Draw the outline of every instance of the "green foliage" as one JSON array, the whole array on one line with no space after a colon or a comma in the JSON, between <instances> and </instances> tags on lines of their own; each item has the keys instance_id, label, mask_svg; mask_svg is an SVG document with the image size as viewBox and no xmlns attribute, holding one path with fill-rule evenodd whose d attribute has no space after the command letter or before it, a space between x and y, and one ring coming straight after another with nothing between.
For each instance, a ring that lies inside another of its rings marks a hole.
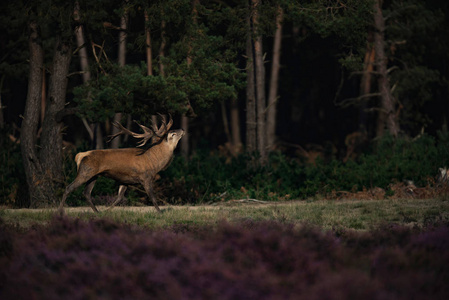
<instances>
[{"instance_id":1,"label":"green foliage","mask_svg":"<svg viewBox=\"0 0 449 300\"><path fill-rule=\"evenodd\" d=\"M2 129L0 132L0 206L3 205L15 207L24 206L29 204L24 198L24 188L26 191L26 181L24 171L22 165L22 158L19 144L11 141L8 130Z\"/></svg>"},{"instance_id":2,"label":"green foliage","mask_svg":"<svg viewBox=\"0 0 449 300\"><path fill-rule=\"evenodd\" d=\"M395 97L400 101L404 109L401 115L402 122L402 126L410 129L409 132L419 132L423 127L425 128L433 122L422 110L425 104L433 100L435 96L434 92L437 86L443 84L440 81L440 75L438 71L430 69L424 66L415 66L403 70L399 70L393 73L391 77L392 82L396 83L397 87L394 93Z\"/></svg>"},{"instance_id":3,"label":"green foliage","mask_svg":"<svg viewBox=\"0 0 449 300\"><path fill-rule=\"evenodd\" d=\"M218 101L222 101L237 98L238 90L242 88L243 75L233 63L229 63L218 58L221 52L215 52L215 56L210 54L216 50L203 48L191 52L193 63L189 66L185 60L170 58L163 59L166 67L166 76L145 76L146 65L139 66L127 65L123 67L116 65L110 65L107 75L99 74L96 80L85 86L79 86L74 89L75 100L78 104L81 114L92 121L102 121L113 116L115 112L120 111L128 114L132 113L135 118L144 121L152 114L159 111L168 111L172 113L184 113L191 107L194 111L201 110L206 110ZM221 43L221 38L208 37L209 45Z\"/></svg>"},{"instance_id":4,"label":"green foliage","mask_svg":"<svg viewBox=\"0 0 449 300\"><path fill-rule=\"evenodd\" d=\"M292 199L314 197L318 195L325 195L333 191L358 191L364 188L378 187L388 190L391 183L411 180L418 186L426 186L437 173L438 168L449 165L449 136L447 131L441 131L438 140L425 134L415 139L403 138L395 139L391 136L387 136L373 144L371 150L361 155L356 162L351 160L346 163L336 159L328 160L318 159L314 165L301 163L298 159L289 158L280 153L271 153L268 164L264 167L252 167L255 158L247 154L243 154L229 161L224 157L215 154L199 151L187 162L181 157L176 157L170 168L165 171L160 184L168 201L176 203L192 203L241 198L255 198L265 200Z\"/></svg>"},{"instance_id":5,"label":"green foliage","mask_svg":"<svg viewBox=\"0 0 449 300\"><path fill-rule=\"evenodd\" d=\"M363 65L363 57L366 45L366 34L372 23L372 16L373 2L370 0L358 0L336 1L323 0L301 1L301 2L285 0L284 5L286 13L286 19L294 23L307 29L307 35L316 34L324 38L334 37L339 40L338 45L341 57L339 60L342 66L352 71L361 69Z\"/></svg>"},{"instance_id":6,"label":"green foliage","mask_svg":"<svg viewBox=\"0 0 449 300\"><path fill-rule=\"evenodd\" d=\"M166 39L165 56L159 56L153 64L154 76L147 76L146 64L136 65L128 65L121 67L108 61L92 68L93 79L88 85L76 87L74 91L75 100L78 104L82 115L92 121L101 121L110 117L116 112L132 113L134 118L143 121L156 112L184 113L189 112L192 116L205 110L209 110L215 103L237 98L238 93L243 87L245 73L237 67L238 62L236 48L227 47L229 40L218 26L220 26L219 20L221 14L231 15L228 13L212 13L204 6L200 4L197 8L197 16L193 15L191 1L180 0L167 2L154 2L147 8L150 18L148 25L150 29L156 29L161 30L161 21L165 21L164 34ZM161 42L159 35L152 35L152 42L157 48ZM137 13L140 4L137 3L129 9L131 14ZM141 48L144 39L137 37ZM159 70L159 65L163 65L164 73Z\"/></svg>"},{"instance_id":7,"label":"green foliage","mask_svg":"<svg viewBox=\"0 0 449 300\"><path fill-rule=\"evenodd\" d=\"M192 106L194 110L199 109L207 109L214 103L225 100L236 99L238 91L243 88L244 77L244 73L238 69L235 63L235 53L226 49L225 39L221 36L215 36L207 35L207 28L201 26L195 30L197 33L188 43L184 40L174 44L170 51L170 55L164 61L168 75L167 80L171 79L172 85L176 90L184 93L183 97L179 97L177 101L170 101L166 100L167 105L171 105L173 109L179 106L185 110L188 106ZM190 63L186 61L188 56Z\"/></svg>"},{"instance_id":8,"label":"green foliage","mask_svg":"<svg viewBox=\"0 0 449 300\"><path fill-rule=\"evenodd\" d=\"M311 169L308 178L315 186L314 190L317 192L329 192L333 190L361 190L364 188L380 187L387 190L390 184L396 182L401 182L404 180L411 180L418 186L424 186L428 184L428 180L436 175L439 167L446 166L449 162L449 145L447 141L447 133L440 133L443 138L437 141L432 137L425 134L413 140L405 137L396 139L390 136L386 136L373 144L371 151L360 156L357 161L348 161L346 164L338 160L334 160L329 163L318 161L316 167ZM325 182L324 186L318 183Z\"/></svg>"},{"instance_id":9,"label":"green foliage","mask_svg":"<svg viewBox=\"0 0 449 300\"><path fill-rule=\"evenodd\" d=\"M447 86L447 81L443 80L438 69L441 62L437 62L433 66L426 61L432 61L442 42L439 37L442 33L441 28L445 26L444 21L444 16L441 10L432 8L426 1L408 0L406 1L394 1L384 9L384 15L386 19L386 37L388 41L385 46L389 57L390 77L390 81L393 87L393 94L402 106L401 117L401 126L413 135L417 134L424 128L431 124L432 120L422 110L428 102L435 100L436 95L435 91L443 86Z\"/></svg>"},{"instance_id":10,"label":"green foliage","mask_svg":"<svg viewBox=\"0 0 449 300\"><path fill-rule=\"evenodd\" d=\"M74 88L73 93L82 115L92 121L102 121L113 116L118 111L122 111L129 114L135 106L134 101L135 95L143 95L143 87L144 70L136 66L128 65L121 67L115 64L110 64L107 69L107 74L97 74L97 79L92 81L87 85ZM144 110L146 107L142 107Z\"/></svg>"}]
</instances>

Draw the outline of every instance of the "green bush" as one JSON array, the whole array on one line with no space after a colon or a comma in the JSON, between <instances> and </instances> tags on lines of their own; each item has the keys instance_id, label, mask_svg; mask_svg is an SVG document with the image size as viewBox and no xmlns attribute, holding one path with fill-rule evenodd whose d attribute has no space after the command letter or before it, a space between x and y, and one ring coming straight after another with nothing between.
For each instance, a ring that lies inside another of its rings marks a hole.
<instances>
[{"instance_id":1,"label":"green bush","mask_svg":"<svg viewBox=\"0 0 449 300\"><path fill-rule=\"evenodd\" d=\"M378 187L388 190L390 183L412 180L417 186L426 186L437 173L438 168L449 165L449 134L444 130L438 133L438 139L425 134L415 139L405 137L395 138L388 136L373 142L370 148L355 161L350 160L344 164L341 160L333 159L329 160L317 159L314 165L303 163L300 159L288 157L278 152L272 153L266 166L262 167L255 167L253 162L258 159L248 154L242 154L228 162L225 157L199 150L187 163L182 157L176 157L170 167L162 175L161 185L165 196L169 202L178 203L194 203L243 198L256 198L262 200L273 200L295 198L305 198L328 194L333 190L344 191L357 191L367 188Z\"/></svg>"},{"instance_id":2,"label":"green bush","mask_svg":"<svg viewBox=\"0 0 449 300\"><path fill-rule=\"evenodd\" d=\"M0 205L4 205L14 207L21 207L29 205L29 201L27 201L26 192L26 182L24 170L23 170L20 144L13 142L9 137L9 129L2 129L0 132Z\"/></svg>"},{"instance_id":3,"label":"green bush","mask_svg":"<svg viewBox=\"0 0 449 300\"><path fill-rule=\"evenodd\" d=\"M365 188L379 187L387 190L391 183L411 180L418 186L425 186L435 177L439 168L449 165L449 146L447 133L441 132L438 139L425 134L416 139L412 139L404 137L395 139L390 136L386 136L378 141L374 141L371 148L360 156L357 160L344 163L338 160L333 160L329 162L318 160L315 166L305 166L307 177L306 183L315 192L329 192L333 190L361 190ZM309 197L308 193L302 194Z\"/></svg>"},{"instance_id":4,"label":"green bush","mask_svg":"<svg viewBox=\"0 0 449 300\"><path fill-rule=\"evenodd\" d=\"M373 150L371 154L363 154L352 168L346 168L353 178L359 177L359 185L369 187L377 186L385 188L394 181L411 180L417 185L424 186L428 184L428 180L436 175L439 167L447 166L449 159L449 150L447 140L440 139L436 142L435 138L425 134L416 139L402 138L395 139L390 136L386 136L377 143L373 145Z\"/></svg>"}]
</instances>

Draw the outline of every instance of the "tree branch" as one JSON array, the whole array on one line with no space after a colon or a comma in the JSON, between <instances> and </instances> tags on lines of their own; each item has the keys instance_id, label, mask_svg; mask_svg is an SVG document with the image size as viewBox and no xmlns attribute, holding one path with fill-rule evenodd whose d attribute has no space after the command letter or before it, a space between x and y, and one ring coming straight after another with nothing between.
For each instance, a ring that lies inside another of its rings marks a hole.
<instances>
[{"instance_id":1,"label":"tree branch","mask_svg":"<svg viewBox=\"0 0 449 300\"><path fill-rule=\"evenodd\" d=\"M64 117L70 115L72 115L78 112L80 110L76 107L71 107L69 108L65 108L61 110L56 114L55 118L57 122L61 122Z\"/></svg>"},{"instance_id":2,"label":"tree branch","mask_svg":"<svg viewBox=\"0 0 449 300\"><path fill-rule=\"evenodd\" d=\"M355 103L360 101L365 100L365 98L377 97L381 95L380 93L368 93L370 94L365 94L355 98L349 98L344 100L339 103L335 102L335 105L341 106L342 107L346 107L355 104Z\"/></svg>"}]
</instances>

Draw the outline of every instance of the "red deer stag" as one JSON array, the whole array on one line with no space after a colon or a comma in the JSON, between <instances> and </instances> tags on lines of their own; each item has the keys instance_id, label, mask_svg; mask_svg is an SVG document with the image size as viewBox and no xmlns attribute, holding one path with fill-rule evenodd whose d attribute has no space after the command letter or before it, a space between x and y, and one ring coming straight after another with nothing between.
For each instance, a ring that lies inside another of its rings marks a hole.
<instances>
[{"instance_id":1,"label":"red deer stag","mask_svg":"<svg viewBox=\"0 0 449 300\"><path fill-rule=\"evenodd\" d=\"M164 119L159 129L154 123L151 129L139 124L144 133L140 134L132 132L118 123L113 124L121 130L117 134L113 135L109 141L121 134L127 134L137 138L142 139L138 147L145 145L151 138L151 144L147 150L136 148L110 149L104 150L94 150L78 153L75 157L75 161L77 165L77 176L73 182L67 186L62 198L59 208L60 212L64 213L64 204L68 195L77 188L86 183L86 185L83 193L92 209L96 212L99 212L92 201L91 193L96 181L99 176L103 176L111 178L115 180L121 184L118 193L117 197L109 209L113 207L122 200L128 185L137 184L141 184L158 212L160 211L155 198L152 185L155 177L158 172L168 167L172 159L173 153L179 141L185 133L183 129L168 131L174 122L171 118L167 125Z\"/></svg>"}]
</instances>

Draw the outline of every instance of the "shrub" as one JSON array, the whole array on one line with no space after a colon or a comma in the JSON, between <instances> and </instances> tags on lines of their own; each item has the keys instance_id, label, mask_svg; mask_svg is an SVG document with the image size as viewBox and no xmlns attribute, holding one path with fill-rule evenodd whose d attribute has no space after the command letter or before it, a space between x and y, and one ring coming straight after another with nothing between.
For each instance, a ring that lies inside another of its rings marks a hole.
<instances>
[{"instance_id":1,"label":"shrub","mask_svg":"<svg viewBox=\"0 0 449 300\"><path fill-rule=\"evenodd\" d=\"M420 299L447 299L449 292L447 285L449 278L449 229L446 224L438 224L422 230L391 225L374 231L358 233L353 231L327 232L307 225L297 226L275 222L246 222L234 224L222 222L213 227L179 226L151 231L103 220L85 222L78 220L57 218L47 226L37 226L25 232L19 232L0 223L0 299L83 299L87 298L104 299L182 299Z\"/></svg>"},{"instance_id":2,"label":"shrub","mask_svg":"<svg viewBox=\"0 0 449 300\"><path fill-rule=\"evenodd\" d=\"M314 197L318 194L326 195L335 190L340 191L357 191L377 187L388 190L390 183L412 180L417 186L425 186L431 183L439 168L449 164L449 135L441 131L438 140L425 134L415 139L403 137L395 139L390 136L386 136L380 140L372 143L372 146L355 161L350 160L344 164L341 160L333 159L329 160L317 159L315 164L306 164L297 158L288 157L279 152L271 153L267 165L263 167L253 166L254 157L248 154L242 154L228 162L226 158L200 150L187 162L181 157L176 157L170 168L164 172L160 184L168 201L176 203L181 202L194 203L236 198L256 198L265 200Z\"/></svg>"},{"instance_id":3,"label":"shrub","mask_svg":"<svg viewBox=\"0 0 449 300\"><path fill-rule=\"evenodd\" d=\"M26 190L26 180L24 170L22 164L22 159L21 155L20 144L12 141L9 136L9 129L2 129L0 132L0 205L4 205L14 207L21 207L29 205L29 201L27 201Z\"/></svg>"}]
</instances>

